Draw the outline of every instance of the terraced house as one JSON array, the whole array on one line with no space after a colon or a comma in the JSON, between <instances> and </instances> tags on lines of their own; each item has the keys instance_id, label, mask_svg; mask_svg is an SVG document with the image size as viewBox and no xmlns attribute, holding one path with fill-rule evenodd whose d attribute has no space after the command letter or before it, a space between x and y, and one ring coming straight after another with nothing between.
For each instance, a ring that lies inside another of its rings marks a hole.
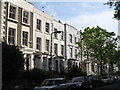
<instances>
[{"instance_id":1,"label":"terraced house","mask_svg":"<svg viewBox=\"0 0 120 90\"><path fill-rule=\"evenodd\" d=\"M80 31L68 24L63 24L60 20L58 21L49 15L35 8L34 5L24 0L19 1L21 2L9 1L10 0L6 1L1 1L0 5L1 7L1 24L0 37L1 41L5 41L9 44L18 46L23 53L24 53L24 57L26 62L25 69L28 70L33 68L37 68L47 70L52 70L60 72L64 70L65 69L69 69L76 65L80 67L81 67L81 60L80 56L75 55L80 52L80 47L79 49L76 43L77 42L80 40ZM84 65L85 70L88 70L85 72L91 72L91 69L89 69L91 66L92 65L88 63Z\"/></svg>"}]
</instances>

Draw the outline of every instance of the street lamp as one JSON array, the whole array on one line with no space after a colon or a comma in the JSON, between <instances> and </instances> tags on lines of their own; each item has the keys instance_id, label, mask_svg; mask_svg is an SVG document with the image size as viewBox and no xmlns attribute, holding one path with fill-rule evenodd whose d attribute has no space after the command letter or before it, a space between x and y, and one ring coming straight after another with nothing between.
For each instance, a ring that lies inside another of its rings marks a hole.
<instances>
[{"instance_id":1,"label":"street lamp","mask_svg":"<svg viewBox=\"0 0 120 90\"><path fill-rule=\"evenodd\" d=\"M52 32L51 35L51 47L50 51L51 49L50 54L50 58L51 60L49 64L49 69L50 71L53 70L53 63L52 54L52 50L53 46L52 48L53 44L52 46L53 41L52 40L53 38L52 37L54 33L60 33L64 31L54 31L56 32ZM51 65L50 66L50 64L51 64Z\"/></svg>"}]
</instances>

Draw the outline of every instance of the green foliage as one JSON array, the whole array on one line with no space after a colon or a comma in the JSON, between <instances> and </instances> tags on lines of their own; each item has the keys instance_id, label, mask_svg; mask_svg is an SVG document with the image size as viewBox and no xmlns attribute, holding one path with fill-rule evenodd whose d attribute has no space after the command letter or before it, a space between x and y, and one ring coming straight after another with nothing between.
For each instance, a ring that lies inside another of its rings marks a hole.
<instances>
[{"instance_id":1,"label":"green foliage","mask_svg":"<svg viewBox=\"0 0 120 90\"><path fill-rule=\"evenodd\" d=\"M71 79L75 77L87 75L86 72L82 72L82 70L76 66L74 67L69 70L67 78Z\"/></svg>"},{"instance_id":2,"label":"green foliage","mask_svg":"<svg viewBox=\"0 0 120 90\"><path fill-rule=\"evenodd\" d=\"M103 62L107 62L106 63L110 61L112 62L113 58L110 58L115 54L112 52L115 52L116 46L117 44L116 43L117 39L115 37L114 39L115 33L113 32L108 32L104 29L103 29L98 26L97 27L89 28L90 27L85 28L84 32L82 34L81 32L82 38L83 43L82 41L82 47L84 47L83 49L85 57L86 55L88 60L90 57L93 57L98 60L101 67L101 75L102 73L102 66ZM81 41L80 43L79 41L78 45L81 49L81 43L80 45Z\"/></svg>"},{"instance_id":3,"label":"green foliage","mask_svg":"<svg viewBox=\"0 0 120 90\"><path fill-rule=\"evenodd\" d=\"M110 0L105 4L108 5L111 7L114 7L115 12L114 13L114 18L118 19L119 21L120 19L120 1L115 0L117 1L113 0L114 1Z\"/></svg>"},{"instance_id":4,"label":"green foliage","mask_svg":"<svg viewBox=\"0 0 120 90\"><path fill-rule=\"evenodd\" d=\"M120 50L116 51L116 63L119 68L120 68Z\"/></svg>"},{"instance_id":5,"label":"green foliage","mask_svg":"<svg viewBox=\"0 0 120 90\"><path fill-rule=\"evenodd\" d=\"M95 28L96 27L91 28L87 27L87 29L86 27L83 33L82 32L83 38L82 39L84 43L84 46L88 47L85 49L88 50L89 50L90 56L92 56L98 59L99 60L101 60L101 56L102 58L106 53L107 52L105 51L107 47L108 48L107 42L108 43L112 42L110 43L112 43L113 40L111 40L112 36L116 35L112 32L108 32L104 29L103 29L98 26Z\"/></svg>"},{"instance_id":6,"label":"green foliage","mask_svg":"<svg viewBox=\"0 0 120 90\"><path fill-rule=\"evenodd\" d=\"M3 85L9 84L8 85L14 84L14 82L18 75L21 70L23 70L24 64L24 60L22 52L20 51L19 50L16 46L12 45L7 45L7 43L3 42L2 45L2 77L3 77L2 81Z\"/></svg>"},{"instance_id":7,"label":"green foliage","mask_svg":"<svg viewBox=\"0 0 120 90\"><path fill-rule=\"evenodd\" d=\"M27 83L31 83L36 85L40 85L44 79L52 77L50 76L51 74L51 72L42 70L41 69L33 68L35 69L28 70L24 72L23 77L23 78L27 80L26 84Z\"/></svg>"},{"instance_id":8,"label":"green foliage","mask_svg":"<svg viewBox=\"0 0 120 90\"><path fill-rule=\"evenodd\" d=\"M26 83L30 83L34 85L40 85L43 81L44 79L51 78L60 77L60 75L58 73L54 72L47 71L36 68L33 69L24 71L23 74L22 79L25 79L26 81Z\"/></svg>"}]
</instances>

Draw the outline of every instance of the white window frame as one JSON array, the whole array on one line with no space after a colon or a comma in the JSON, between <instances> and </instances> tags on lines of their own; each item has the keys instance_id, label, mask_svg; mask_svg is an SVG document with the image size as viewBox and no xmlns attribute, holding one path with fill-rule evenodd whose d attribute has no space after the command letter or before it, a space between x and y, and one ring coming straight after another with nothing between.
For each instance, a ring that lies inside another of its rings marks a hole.
<instances>
[{"instance_id":1,"label":"white window frame","mask_svg":"<svg viewBox=\"0 0 120 90\"><path fill-rule=\"evenodd\" d=\"M23 8L22 15L22 23L28 25L30 25L30 12L24 9ZM24 17L24 12L27 12L28 14L28 18ZM27 24L25 21L24 23L24 18L27 19Z\"/></svg>"},{"instance_id":2,"label":"white window frame","mask_svg":"<svg viewBox=\"0 0 120 90\"><path fill-rule=\"evenodd\" d=\"M18 20L18 7L16 5L9 3L8 6L8 19L12 20L17 22ZM17 8L16 9L15 16L15 20L14 18L10 18L10 6Z\"/></svg>"},{"instance_id":3,"label":"white window frame","mask_svg":"<svg viewBox=\"0 0 120 90\"><path fill-rule=\"evenodd\" d=\"M58 55L58 44L55 43L54 46L54 54L57 55Z\"/></svg>"},{"instance_id":4,"label":"white window frame","mask_svg":"<svg viewBox=\"0 0 120 90\"><path fill-rule=\"evenodd\" d=\"M64 45L61 45L61 55L64 55Z\"/></svg>"},{"instance_id":5,"label":"white window frame","mask_svg":"<svg viewBox=\"0 0 120 90\"><path fill-rule=\"evenodd\" d=\"M57 33L54 33L54 36L57 40L58 35L57 37ZM54 32L57 32L58 31L57 28L54 28Z\"/></svg>"},{"instance_id":6,"label":"white window frame","mask_svg":"<svg viewBox=\"0 0 120 90\"><path fill-rule=\"evenodd\" d=\"M70 47L70 55L71 59L73 56L73 49L74 48Z\"/></svg>"},{"instance_id":7,"label":"white window frame","mask_svg":"<svg viewBox=\"0 0 120 90\"><path fill-rule=\"evenodd\" d=\"M50 46L49 48L50 44L50 40L46 39L46 46L45 44L46 48L46 51L49 52ZM47 46L47 42L48 40L48 44Z\"/></svg>"},{"instance_id":8,"label":"white window frame","mask_svg":"<svg viewBox=\"0 0 120 90\"><path fill-rule=\"evenodd\" d=\"M40 31L41 31L41 27L42 23L41 19L38 19L37 17L36 22L36 29ZM40 21L39 23L37 22ZM38 27L39 27L39 28L38 29Z\"/></svg>"},{"instance_id":9,"label":"white window frame","mask_svg":"<svg viewBox=\"0 0 120 90\"><path fill-rule=\"evenodd\" d=\"M38 37L36 39L36 48L37 50L41 50L41 39L42 38ZM39 43L38 41L39 38Z\"/></svg>"},{"instance_id":10,"label":"white window frame","mask_svg":"<svg viewBox=\"0 0 120 90\"><path fill-rule=\"evenodd\" d=\"M64 32L62 32L61 35L61 40L64 40Z\"/></svg>"},{"instance_id":11,"label":"white window frame","mask_svg":"<svg viewBox=\"0 0 120 90\"><path fill-rule=\"evenodd\" d=\"M11 45L15 45L16 43L16 29L14 28L9 27L8 32L8 43ZM10 35L9 36L10 29L14 30L14 36ZM9 42L9 37L14 39L14 42L13 43Z\"/></svg>"},{"instance_id":12,"label":"white window frame","mask_svg":"<svg viewBox=\"0 0 120 90\"><path fill-rule=\"evenodd\" d=\"M69 42L72 43L72 34L69 34Z\"/></svg>"},{"instance_id":13,"label":"white window frame","mask_svg":"<svg viewBox=\"0 0 120 90\"><path fill-rule=\"evenodd\" d=\"M75 45L77 42L77 37L75 37Z\"/></svg>"},{"instance_id":14,"label":"white window frame","mask_svg":"<svg viewBox=\"0 0 120 90\"><path fill-rule=\"evenodd\" d=\"M45 22L45 30L46 33L50 33L50 24L51 23ZM49 26L49 27L47 27L47 23ZM48 28L48 31L46 31L47 30Z\"/></svg>"},{"instance_id":15,"label":"white window frame","mask_svg":"<svg viewBox=\"0 0 120 90\"><path fill-rule=\"evenodd\" d=\"M75 57L77 60L77 47L75 50Z\"/></svg>"},{"instance_id":16,"label":"white window frame","mask_svg":"<svg viewBox=\"0 0 120 90\"><path fill-rule=\"evenodd\" d=\"M27 46L28 48L28 46L29 38L28 40L29 36L28 34L30 34L26 31L22 31L22 44L23 46ZM23 34L24 32L27 33L27 39L23 37ZM24 44L24 40L28 41L27 42L27 44L28 45Z\"/></svg>"}]
</instances>

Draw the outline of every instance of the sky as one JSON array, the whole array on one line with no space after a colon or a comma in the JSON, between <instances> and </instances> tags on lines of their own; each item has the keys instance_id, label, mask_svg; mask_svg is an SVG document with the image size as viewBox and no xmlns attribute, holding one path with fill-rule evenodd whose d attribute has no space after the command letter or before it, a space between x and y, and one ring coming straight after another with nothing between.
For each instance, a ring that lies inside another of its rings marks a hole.
<instances>
[{"instance_id":1,"label":"sky","mask_svg":"<svg viewBox=\"0 0 120 90\"><path fill-rule=\"evenodd\" d=\"M85 0L80 2L76 1L76 2L46 2L34 1L30 0L31 4L32 2L36 8L41 10L48 14L49 15L54 17L54 19L59 20L63 23L67 23L73 26L74 27L79 30L84 30L84 28L89 27L94 27L99 26L104 29L105 29L109 32L115 32L117 35L118 31L118 21L112 17L114 17L113 13L114 15L114 10L113 8L109 8L109 6L103 4L106 2L96 2L88 1L90 2L85 2ZM42 8L43 7L45 8Z\"/></svg>"}]
</instances>

